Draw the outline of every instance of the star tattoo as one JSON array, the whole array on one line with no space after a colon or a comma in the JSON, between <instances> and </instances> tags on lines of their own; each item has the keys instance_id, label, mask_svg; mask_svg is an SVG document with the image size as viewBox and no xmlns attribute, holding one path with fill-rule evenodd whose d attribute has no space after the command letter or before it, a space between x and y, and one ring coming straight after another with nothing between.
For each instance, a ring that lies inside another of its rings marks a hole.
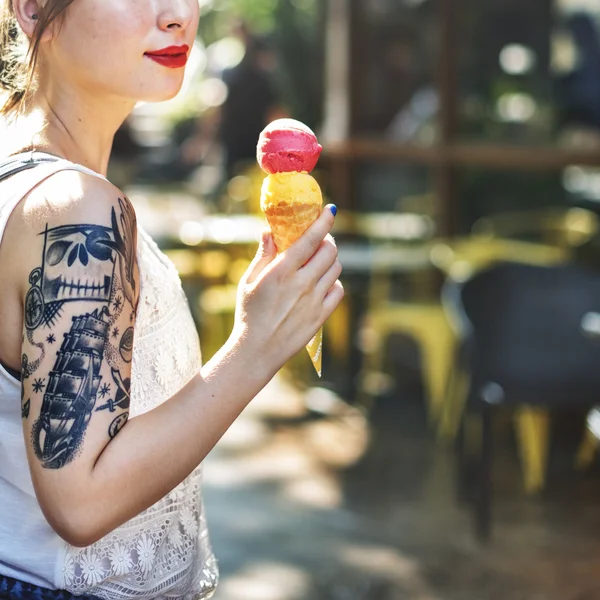
<instances>
[{"instance_id":1,"label":"star tattoo","mask_svg":"<svg viewBox=\"0 0 600 600\"><path fill-rule=\"evenodd\" d=\"M113 305L113 306L115 310L119 310L121 307L123 302L121 297L119 296L114 300Z\"/></svg>"},{"instance_id":2,"label":"star tattoo","mask_svg":"<svg viewBox=\"0 0 600 600\"><path fill-rule=\"evenodd\" d=\"M117 338L119 334L119 328L117 327L116 326L113 330L112 334L113 338Z\"/></svg>"},{"instance_id":3,"label":"star tattoo","mask_svg":"<svg viewBox=\"0 0 600 600\"><path fill-rule=\"evenodd\" d=\"M45 385L45 384L42 379L36 379L33 384L32 386L35 393L39 393L40 392L44 389Z\"/></svg>"},{"instance_id":4,"label":"star tattoo","mask_svg":"<svg viewBox=\"0 0 600 600\"><path fill-rule=\"evenodd\" d=\"M102 398L103 398L110 393L110 384L106 383L100 388L99 393Z\"/></svg>"},{"instance_id":5,"label":"star tattoo","mask_svg":"<svg viewBox=\"0 0 600 600\"><path fill-rule=\"evenodd\" d=\"M55 334L50 334L46 339L46 340L48 344L52 344L55 343L56 339L54 335Z\"/></svg>"}]
</instances>

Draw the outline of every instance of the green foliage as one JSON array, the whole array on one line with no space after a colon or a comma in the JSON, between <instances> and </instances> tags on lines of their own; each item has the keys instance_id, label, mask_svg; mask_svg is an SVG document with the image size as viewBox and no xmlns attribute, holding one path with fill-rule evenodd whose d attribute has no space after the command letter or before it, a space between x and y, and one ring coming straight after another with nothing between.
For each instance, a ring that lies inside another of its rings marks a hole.
<instances>
[{"instance_id":1,"label":"green foliage","mask_svg":"<svg viewBox=\"0 0 600 600\"><path fill-rule=\"evenodd\" d=\"M275 81L283 103L293 116L313 125L319 120L322 94L323 37L321 12L324 5L323 0L206 0L203 5L199 34L206 46L233 33L236 24L243 21L254 35L268 37L278 57L279 66L275 75Z\"/></svg>"},{"instance_id":2,"label":"green foliage","mask_svg":"<svg viewBox=\"0 0 600 600\"><path fill-rule=\"evenodd\" d=\"M270 33L279 26L278 19L278 12L287 5L292 8L300 26L311 28L311 22L316 15L321 0L206 0L203 4L202 19L200 26L200 34L207 44L229 34L231 25L232 19L240 19L247 23L253 32L261 34Z\"/></svg>"}]
</instances>

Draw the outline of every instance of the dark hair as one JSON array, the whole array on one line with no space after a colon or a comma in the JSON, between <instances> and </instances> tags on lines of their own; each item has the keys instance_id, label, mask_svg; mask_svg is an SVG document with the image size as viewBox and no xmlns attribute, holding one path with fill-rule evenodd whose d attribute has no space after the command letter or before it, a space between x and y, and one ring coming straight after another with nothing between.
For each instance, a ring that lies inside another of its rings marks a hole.
<instances>
[{"instance_id":1,"label":"dark hair","mask_svg":"<svg viewBox=\"0 0 600 600\"><path fill-rule=\"evenodd\" d=\"M0 90L5 90L8 94L4 104L0 103L0 115L7 115L13 111L18 112L22 109L26 98L34 82L34 75L37 62L40 44L43 35L50 25L60 18L64 16L66 10L74 0L47 0L46 4L40 8L37 17L36 26L32 37L29 41L19 27L13 8L12 0L0 0Z\"/></svg>"}]
</instances>

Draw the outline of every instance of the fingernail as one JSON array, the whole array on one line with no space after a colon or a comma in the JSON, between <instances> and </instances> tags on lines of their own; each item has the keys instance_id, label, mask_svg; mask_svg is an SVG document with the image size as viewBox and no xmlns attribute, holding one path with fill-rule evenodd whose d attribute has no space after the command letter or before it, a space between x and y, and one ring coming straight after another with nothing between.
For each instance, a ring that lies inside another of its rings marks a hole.
<instances>
[{"instance_id":1,"label":"fingernail","mask_svg":"<svg viewBox=\"0 0 600 600\"><path fill-rule=\"evenodd\" d=\"M336 214L337 216L337 209L336 205L332 204L328 206L329 209L335 218Z\"/></svg>"}]
</instances>

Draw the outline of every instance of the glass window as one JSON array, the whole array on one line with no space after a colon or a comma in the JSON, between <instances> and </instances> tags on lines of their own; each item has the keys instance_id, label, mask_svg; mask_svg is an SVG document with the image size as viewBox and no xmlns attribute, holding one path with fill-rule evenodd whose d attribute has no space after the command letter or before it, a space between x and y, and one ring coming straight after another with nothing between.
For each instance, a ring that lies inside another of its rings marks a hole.
<instances>
[{"instance_id":1,"label":"glass window","mask_svg":"<svg viewBox=\"0 0 600 600\"><path fill-rule=\"evenodd\" d=\"M374 136L386 138L397 143L416 142L430 145L435 141L435 122L438 102L434 78L436 39L436 23L435 2L431 0L363 0L353 3L352 88L352 131L354 136Z\"/></svg>"},{"instance_id":2,"label":"glass window","mask_svg":"<svg viewBox=\"0 0 600 600\"><path fill-rule=\"evenodd\" d=\"M581 147L582 137L589 143L591 136L596 142L600 135L600 3L581 0L486 0L466 0L467 7L460 12L460 34L459 71L461 134L466 139L527 145L557 144L563 147Z\"/></svg>"},{"instance_id":3,"label":"glass window","mask_svg":"<svg viewBox=\"0 0 600 600\"><path fill-rule=\"evenodd\" d=\"M475 222L482 217L499 214L530 211L547 207L573 206L572 201L565 191L562 180L562 174L558 172L533 172L477 169L461 169L458 179L458 192L460 200L460 232L468 233Z\"/></svg>"},{"instance_id":4,"label":"glass window","mask_svg":"<svg viewBox=\"0 0 600 600\"><path fill-rule=\"evenodd\" d=\"M408 212L433 216L435 212L434 200L432 192L434 184L431 171L428 167L408 165L388 164L377 162L359 162L354 169L354 183L355 205L357 212Z\"/></svg>"}]
</instances>

